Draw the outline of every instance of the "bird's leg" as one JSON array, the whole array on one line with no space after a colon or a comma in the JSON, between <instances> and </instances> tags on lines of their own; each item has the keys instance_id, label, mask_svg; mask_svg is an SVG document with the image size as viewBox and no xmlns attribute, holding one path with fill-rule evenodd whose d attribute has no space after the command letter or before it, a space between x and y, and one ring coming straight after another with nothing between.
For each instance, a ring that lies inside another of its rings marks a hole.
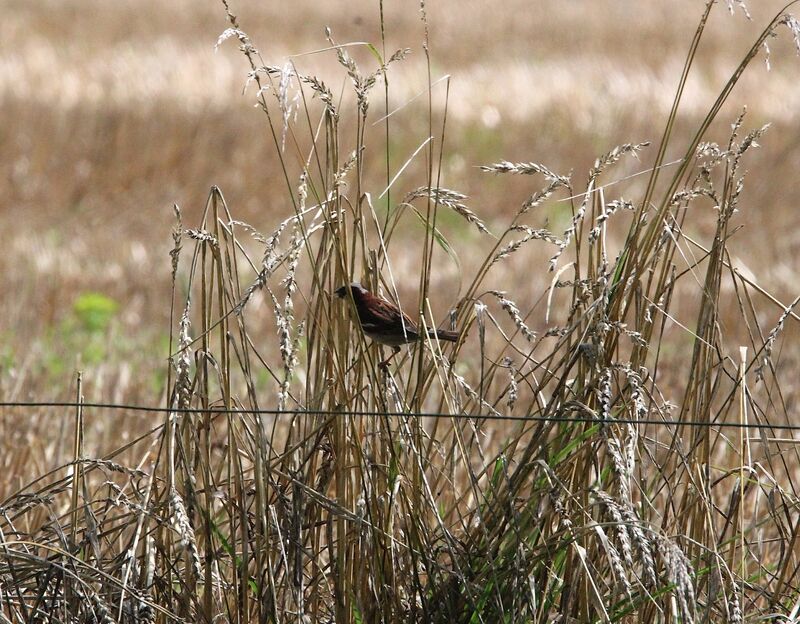
<instances>
[{"instance_id":1,"label":"bird's leg","mask_svg":"<svg viewBox=\"0 0 800 624\"><path fill-rule=\"evenodd\" d=\"M384 370L388 369L388 364L402 349L398 346L393 346L393 352L387 359L383 361L379 364L379 368Z\"/></svg>"}]
</instances>

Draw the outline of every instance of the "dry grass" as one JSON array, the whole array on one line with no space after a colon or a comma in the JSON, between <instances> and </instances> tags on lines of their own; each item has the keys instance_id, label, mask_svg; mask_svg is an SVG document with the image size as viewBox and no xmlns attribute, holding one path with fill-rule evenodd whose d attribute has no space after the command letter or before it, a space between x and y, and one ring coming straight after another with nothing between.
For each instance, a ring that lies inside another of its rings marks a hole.
<instances>
[{"instance_id":1,"label":"dry grass","mask_svg":"<svg viewBox=\"0 0 800 624\"><path fill-rule=\"evenodd\" d=\"M532 621L740 621L796 615L797 454L776 425L792 424L795 399L791 260L785 250L797 151L790 133L796 88L792 33L776 22L770 77L746 54L770 17L760 5L753 24L714 8L688 77L677 83L699 9L691 3L665 27L660 8L642 14L632 29L618 7L588 21L588 3L547 4L539 14L513 6L486 29L478 5L427 7L427 21L406 8L387 8L384 60L413 40L426 43L383 67L360 45L295 59L297 76L263 59L353 40L381 41L374 7L331 12L332 40L303 35L308 13L245 6L242 27L215 55L198 49L197 32L219 23L220 7L163 6L158 23L124 2L102 30L84 15L61 22L74 5L66 1L43 13L24 3L16 7L3 44L23 50L3 64L4 108L19 124L7 129L4 230L11 232L9 253L0 256L7 282L3 313L11 322L0 380L5 400L70 398L69 370L83 368L76 397L168 406L162 417L84 409L1 412L4 455L0 494L0 612L11 621ZM384 373L379 349L353 328L351 308L329 293L354 279L402 303L408 314L430 327L454 324L465 336L456 346L427 341L408 350ZM61 98L28 103L54 61L72 61L54 81ZM244 99L234 53L237 40L254 74ZM575 23L593 23L577 54L564 55L562 40L575 36ZM464 67L473 84L435 80L447 61ZM746 116L724 84L743 57L737 92L752 105ZM217 87L205 90L185 67L201 68ZM424 95L376 125L376 120L421 91ZM763 425L759 431L720 427L744 421ZM669 110L676 85L684 90L680 108ZM777 243L756 251L746 242L754 238ZM167 204L183 204L177 223ZM771 219L752 218L768 204ZM545 24L548 39L529 37ZM287 39L274 38L278 18Z\"/></svg>"}]
</instances>

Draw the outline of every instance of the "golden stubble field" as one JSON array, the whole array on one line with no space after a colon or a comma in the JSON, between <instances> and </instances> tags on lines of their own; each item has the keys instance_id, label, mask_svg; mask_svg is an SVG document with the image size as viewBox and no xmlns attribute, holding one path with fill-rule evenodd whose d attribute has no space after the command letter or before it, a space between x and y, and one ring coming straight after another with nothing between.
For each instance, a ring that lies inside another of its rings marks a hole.
<instances>
[{"instance_id":1,"label":"golden stubble field","mask_svg":"<svg viewBox=\"0 0 800 624\"><path fill-rule=\"evenodd\" d=\"M0 104L5 122L0 130L0 223L5 239L2 267L3 394L17 398L33 394L64 398L71 371L80 366L60 327L81 293L102 292L118 302L108 360L88 379L91 397L144 400L153 396L146 372L164 365L163 338L168 329L169 237L174 202L183 209L187 226L195 226L211 184L219 185L236 216L265 231L290 212L278 191L283 183L263 119L254 109L254 88L242 94L247 66L231 40L215 52L214 43L227 25L222 7L212 0L171 2L70 0L31 2L6 0L0 43ZM620 143L658 140L703 2L679 0L645 6L627 2L511 2L501 8L481 2L437 2L428 7L434 80L451 75L444 168L446 185L469 195L469 205L487 221L512 211L525 197L529 186L479 173L476 166L502 160L540 162L560 173L587 171L596 156ZM772 70L759 62L746 74L711 135L721 142L742 105L748 105L748 126L773 125L750 163L736 250L743 266L782 301L792 298L796 283L800 150L797 146L800 87L790 37L772 41ZM325 47L324 26L330 26L338 42L379 40L377 3L241 2L232 7L269 64L282 65L292 56ZM703 42L678 123L689 129L707 109L764 21L780 4L764 1L750 8L754 20L716 10ZM395 2L385 6L388 47L410 47L413 53L391 76L392 106L399 106L425 89L419 12ZM412 105L394 117L393 158L401 164L428 134L423 114ZM303 72L339 78L330 88L341 92L346 80L331 54L291 57ZM532 285L508 286L513 291L540 292L550 277L533 274ZM442 111L445 91L441 82L434 90L433 105ZM41 386L45 366L65 376ZM647 165L647 152L640 165L627 164L620 177ZM406 296L414 297L416 285L400 284ZM355 57L369 64L361 49Z\"/></svg>"},{"instance_id":2,"label":"golden stubble field","mask_svg":"<svg viewBox=\"0 0 800 624\"><path fill-rule=\"evenodd\" d=\"M213 1L5 1L0 40L0 192L0 223L6 248L0 259L2 338L0 388L7 399L64 399L72 395L73 371L86 370L86 398L150 404L163 389L168 328L172 203L181 206L187 227L195 226L211 185L219 185L237 217L266 232L289 213L273 147L251 86L243 95L247 66L232 40L215 50L216 39L227 26L222 7ZM469 195L469 205L488 222L512 212L531 190L527 183L480 173L476 166L502 160L539 162L560 173L576 172L580 180L598 155L623 142L658 141L703 2L679 0L640 6L625 2L510 2L500 10L484 2L435 2L429 8L433 81L450 74L443 185ZM796 289L800 152L796 144L800 99L797 63L789 36L771 40L771 72L761 60L748 71L712 130L711 137L721 141L744 104L749 127L773 124L750 161L736 241L737 262L780 300L788 304ZM329 87L341 94L347 81L332 54L300 55L326 46L324 26L330 26L338 42L379 40L379 12L375 2L273 3L242 1L232 6L268 64L282 65L291 59L305 73L336 77ZM750 7L752 22L739 11L716 10L705 35L677 124L687 130L703 115L767 17L780 5L764 1ZM399 106L426 89L420 13L399 3L386 3L387 48L410 47L413 54L391 74L392 106ZM411 104L393 117L392 157L399 167L427 135L425 108ZM99 292L113 300L111 320L88 351L75 314L76 300ZM539 296L552 276L535 270L507 288L518 296ZM444 261L433 279L442 284L442 311L456 296L455 265ZM653 155L653 146L638 162L625 163L618 177L643 169ZM379 163L372 170L371 191L376 196L385 185ZM436 111L444 111L444 82L435 86L432 101ZM555 207L542 220L563 227L566 213ZM405 298L416 297L416 281L398 284ZM355 57L369 66L370 57L356 47ZM466 259L474 240L460 250Z\"/></svg>"}]
</instances>

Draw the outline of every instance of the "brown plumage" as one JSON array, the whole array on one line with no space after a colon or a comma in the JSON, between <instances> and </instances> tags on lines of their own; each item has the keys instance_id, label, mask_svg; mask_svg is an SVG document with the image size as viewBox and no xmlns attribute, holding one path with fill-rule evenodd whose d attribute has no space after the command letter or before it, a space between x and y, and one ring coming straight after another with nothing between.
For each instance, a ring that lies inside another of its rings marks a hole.
<instances>
[{"instance_id":1,"label":"brown plumage","mask_svg":"<svg viewBox=\"0 0 800 624\"><path fill-rule=\"evenodd\" d=\"M352 294L361 327L364 333L373 340L394 349L392 355L379 365L386 367L388 363L400 350L399 346L420 340L420 334L416 324L394 304L374 295L364 288L357 281L349 285L338 288L335 293L338 297L343 298L347 296L348 292ZM445 341L458 342L459 334L453 331L438 330L428 330L429 337Z\"/></svg>"}]
</instances>

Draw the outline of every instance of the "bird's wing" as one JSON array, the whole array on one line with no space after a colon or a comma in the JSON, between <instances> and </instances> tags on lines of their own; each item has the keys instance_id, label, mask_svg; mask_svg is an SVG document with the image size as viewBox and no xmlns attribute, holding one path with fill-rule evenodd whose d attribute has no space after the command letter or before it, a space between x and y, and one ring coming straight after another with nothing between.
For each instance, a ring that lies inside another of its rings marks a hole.
<instances>
[{"instance_id":1,"label":"bird's wing","mask_svg":"<svg viewBox=\"0 0 800 624\"><path fill-rule=\"evenodd\" d=\"M373 295L362 305L364 314L361 321L364 328L383 326L395 326L399 329L404 326L408 330L416 331L416 326L407 315L402 312L399 308L387 301Z\"/></svg>"}]
</instances>

